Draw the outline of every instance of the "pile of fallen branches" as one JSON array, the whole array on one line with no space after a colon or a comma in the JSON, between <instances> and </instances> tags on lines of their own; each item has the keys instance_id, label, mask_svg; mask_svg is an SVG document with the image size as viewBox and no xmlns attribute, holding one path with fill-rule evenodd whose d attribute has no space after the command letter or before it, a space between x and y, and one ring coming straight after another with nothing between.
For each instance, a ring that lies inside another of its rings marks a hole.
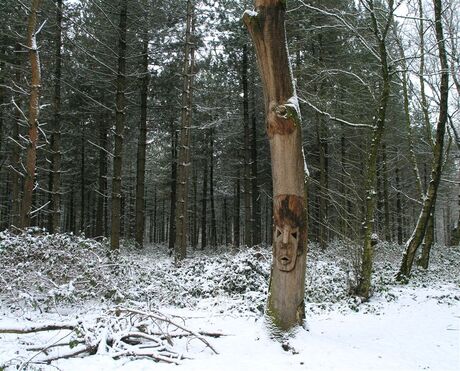
<instances>
[{"instance_id":1,"label":"pile of fallen branches","mask_svg":"<svg viewBox=\"0 0 460 371\"><path fill-rule=\"evenodd\" d=\"M82 322L74 323L49 323L24 327L12 327L0 328L0 334L27 334L31 333L61 331L65 334L51 344L37 344L26 348L27 353L21 362L16 362L17 368L24 369L31 364L48 364L59 359L104 354L116 359L127 357L134 359L143 358L148 358L158 362L180 364L182 360L191 358L187 350L191 341L196 341L217 355L217 350L211 345L207 338L224 336L220 333L197 331L192 330L185 325L184 318L168 316L156 310L145 311L126 307L117 307L108 311L91 324ZM6 365L0 365L0 369L7 366L13 366L13 361Z\"/></svg>"}]
</instances>

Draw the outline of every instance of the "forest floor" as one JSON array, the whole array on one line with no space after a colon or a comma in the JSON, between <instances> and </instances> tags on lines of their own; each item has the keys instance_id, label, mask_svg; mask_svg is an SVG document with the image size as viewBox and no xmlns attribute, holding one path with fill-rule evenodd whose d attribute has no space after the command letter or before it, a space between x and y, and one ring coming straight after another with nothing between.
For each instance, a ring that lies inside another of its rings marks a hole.
<instances>
[{"instance_id":1,"label":"forest floor","mask_svg":"<svg viewBox=\"0 0 460 371\"><path fill-rule=\"evenodd\" d=\"M416 269L408 284L397 283L394 278L402 253L401 246L381 243L376 246L373 296L367 303L350 296L349 289L355 279L356 247L339 243L331 244L324 253L312 243L309 250L306 294L307 326L281 339L274 339L266 325L263 315L271 255L270 248L233 249L224 246L209 252L194 251L179 269L174 266L164 246L149 245L141 251L125 243L118 258L107 256L107 244L71 235L49 235L38 230L18 236L0 231L0 369L49 370L217 370L221 371L250 370L457 370L460 363L460 249L435 246L428 271ZM37 326L65 327L66 323L73 325L67 329L35 331ZM80 356L46 362L82 348ZM155 357L166 361L154 362Z\"/></svg>"}]
</instances>

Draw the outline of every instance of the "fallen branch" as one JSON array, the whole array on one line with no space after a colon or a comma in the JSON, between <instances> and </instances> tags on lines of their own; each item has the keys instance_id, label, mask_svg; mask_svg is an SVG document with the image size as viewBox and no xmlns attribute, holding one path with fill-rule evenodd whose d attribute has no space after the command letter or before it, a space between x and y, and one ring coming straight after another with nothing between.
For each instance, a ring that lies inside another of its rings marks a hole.
<instances>
[{"instance_id":1,"label":"fallen branch","mask_svg":"<svg viewBox=\"0 0 460 371\"><path fill-rule=\"evenodd\" d=\"M39 332L47 331L68 330L74 330L77 325L76 323L60 324L50 323L52 324L35 325L23 327L6 327L0 328L0 333L7 334L23 334Z\"/></svg>"},{"instance_id":2,"label":"fallen branch","mask_svg":"<svg viewBox=\"0 0 460 371\"><path fill-rule=\"evenodd\" d=\"M121 307L116 309L117 314L120 314L124 312L127 314L135 314L167 323L181 330L190 335L192 335L202 342L208 347L216 354L218 354L217 350L198 332L189 329L181 325L162 314L158 312L157 313L153 312L147 312L134 309L130 308L125 308Z\"/></svg>"}]
</instances>

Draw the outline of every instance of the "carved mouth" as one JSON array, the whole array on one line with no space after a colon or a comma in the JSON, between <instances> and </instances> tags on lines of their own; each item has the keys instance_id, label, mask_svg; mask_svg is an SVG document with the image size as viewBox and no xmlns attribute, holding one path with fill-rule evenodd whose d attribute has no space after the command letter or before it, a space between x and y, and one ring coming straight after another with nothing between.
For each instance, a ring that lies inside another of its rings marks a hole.
<instances>
[{"instance_id":1,"label":"carved mouth","mask_svg":"<svg viewBox=\"0 0 460 371\"><path fill-rule=\"evenodd\" d=\"M279 259L279 260L282 265L288 265L291 261L291 259L286 256L284 256Z\"/></svg>"}]
</instances>

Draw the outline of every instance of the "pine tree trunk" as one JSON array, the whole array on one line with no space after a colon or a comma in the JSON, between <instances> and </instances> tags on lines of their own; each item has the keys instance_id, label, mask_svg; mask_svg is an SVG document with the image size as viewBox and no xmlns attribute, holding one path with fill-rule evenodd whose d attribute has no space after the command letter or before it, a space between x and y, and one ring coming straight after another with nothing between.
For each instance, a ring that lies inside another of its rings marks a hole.
<instances>
[{"instance_id":1,"label":"pine tree trunk","mask_svg":"<svg viewBox=\"0 0 460 371\"><path fill-rule=\"evenodd\" d=\"M215 208L214 189L214 163L213 159L214 153L214 146L213 129L211 128L209 133L210 137L210 152L209 156L210 166L210 196L211 218L211 228L210 243L213 248L217 245L217 231L216 212Z\"/></svg>"},{"instance_id":2,"label":"pine tree trunk","mask_svg":"<svg viewBox=\"0 0 460 371\"><path fill-rule=\"evenodd\" d=\"M107 232L106 219L107 176L107 124L105 120L105 116L104 114L99 124L99 153L98 157L99 167L99 171L97 203L96 220L96 226L95 235L98 237L106 236Z\"/></svg>"},{"instance_id":3,"label":"pine tree trunk","mask_svg":"<svg viewBox=\"0 0 460 371\"><path fill-rule=\"evenodd\" d=\"M251 193L252 197L252 214L253 236L253 245L257 245L262 242L261 235L261 204L260 191L258 183L258 172L257 141L257 131L256 108L255 89L254 72L251 75L251 87L252 115L251 119L252 125L252 133L251 140L252 138L251 151L251 169L252 191Z\"/></svg>"},{"instance_id":4,"label":"pine tree trunk","mask_svg":"<svg viewBox=\"0 0 460 371\"><path fill-rule=\"evenodd\" d=\"M390 207L388 187L388 176L387 159L386 146L385 143L382 147L383 157L383 194L384 202L383 200L384 206L384 231L385 241L390 242L391 240L390 214Z\"/></svg>"},{"instance_id":5,"label":"pine tree trunk","mask_svg":"<svg viewBox=\"0 0 460 371\"><path fill-rule=\"evenodd\" d=\"M178 157L177 159L178 134L173 121L171 124L171 172L170 195L170 214L169 223L168 244L170 253L172 254L174 250L176 234L175 233L175 222L176 211L177 189L177 165Z\"/></svg>"},{"instance_id":6,"label":"pine tree trunk","mask_svg":"<svg viewBox=\"0 0 460 371\"><path fill-rule=\"evenodd\" d=\"M244 165L243 169L244 173L244 229L244 244L248 247L252 245L252 236L253 232L252 227L251 199L250 166L250 150L249 111L248 82L248 53L246 44L244 44L242 54L242 79L243 101L243 118L244 154Z\"/></svg>"},{"instance_id":7,"label":"pine tree trunk","mask_svg":"<svg viewBox=\"0 0 460 371\"><path fill-rule=\"evenodd\" d=\"M205 157L203 168L203 184L202 199L201 222L201 248L203 251L207 244L207 196L208 172L208 168L207 157ZM205 141L206 143L206 138Z\"/></svg>"},{"instance_id":8,"label":"pine tree trunk","mask_svg":"<svg viewBox=\"0 0 460 371\"><path fill-rule=\"evenodd\" d=\"M122 207L122 166L123 140L125 121L125 113L126 109L125 104L126 74L126 57L127 17L127 0L120 0L120 9L118 49L118 67L116 83L116 101L115 124L115 142L113 166L112 193L112 210L111 233L111 249L116 251L119 250L120 242Z\"/></svg>"},{"instance_id":9,"label":"pine tree trunk","mask_svg":"<svg viewBox=\"0 0 460 371\"><path fill-rule=\"evenodd\" d=\"M80 158L80 231L85 234L85 217L86 205L85 190L86 186L85 171L85 129L83 126L81 135Z\"/></svg>"},{"instance_id":10,"label":"pine tree trunk","mask_svg":"<svg viewBox=\"0 0 460 371\"><path fill-rule=\"evenodd\" d=\"M302 147L300 110L298 104L288 56L284 24L285 20L286 2L282 0L255 0L255 11L246 11L243 18L255 46L264 92L267 127L272 162L274 231L273 259L267 308L268 315L277 329L284 331L303 323L305 315L304 304L304 289L305 285L307 228L305 180L305 163Z\"/></svg>"},{"instance_id":11,"label":"pine tree trunk","mask_svg":"<svg viewBox=\"0 0 460 371\"><path fill-rule=\"evenodd\" d=\"M193 230L192 243L192 249L196 249L198 245L198 234L199 230L198 225L198 182L197 177L198 179L197 172L198 174L196 167L194 167L193 174L193 225L192 232Z\"/></svg>"},{"instance_id":12,"label":"pine tree trunk","mask_svg":"<svg viewBox=\"0 0 460 371\"><path fill-rule=\"evenodd\" d=\"M322 121L318 114L316 114L316 120L317 124L316 129L317 132L316 139L319 152L319 188L318 197L319 201L318 216L318 241L320 246L322 250L326 249L327 241L326 233L327 219L327 203L326 199L327 195L326 160L326 152L327 144L322 136Z\"/></svg>"},{"instance_id":13,"label":"pine tree trunk","mask_svg":"<svg viewBox=\"0 0 460 371\"><path fill-rule=\"evenodd\" d=\"M177 197L176 202L175 231L175 260L176 264L183 260L186 256L186 250L188 239L188 199L190 156L191 119L192 109L193 83L194 54L193 37L194 10L192 0L187 0L187 7L186 31L185 42L183 76L182 104L181 111L181 125L179 142L177 172Z\"/></svg>"},{"instance_id":14,"label":"pine tree trunk","mask_svg":"<svg viewBox=\"0 0 460 371\"><path fill-rule=\"evenodd\" d=\"M423 240L428 223L429 217L434 207L437 195L438 188L441 178L443 160L444 138L448 116L448 104L449 74L442 22L442 7L441 0L433 0L434 4L435 24L436 37L438 48L441 71L439 102L439 112L436 130L436 137L433 152L433 159L432 164L431 177L418 220L411 236L405 245L406 248L397 277L400 281L410 276L411 271L416 252Z\"/></svg>"},{"instance_id":15,"label":"pine tree trunk","mask_svg":"<svg viewBox=\"0 0 460 371\"><path fill-rule=\"evenodd\" d=\"M402 210L401 195L400 188L401 184L400 183L399 169L400 168L396 167L395 172L395 178L397 191L396 198L396 211L397 233L397 241L398 245L402 245L403 243L403 223Z\"/></svg>"},{"instance_id":16,"label":"pine tree trunk","mask_svg":"<svg viewBox=\"0 0 460 371\"><path fill-rule=\"evenodd\" d=\"M457 197L457 206L458 214L456 227L451 231L451 239L449 242L449 246L456 246L460 244L460 191ZM459 178L460 176L460 171L459 173ZM459 184L460 186L460 181Z\"/></svg>"},{"instance_id":17,"label":"pine tree trunk","mask_svg":"<svg viewBox=\"0 0 460 371\"><path fill-rule=\"evenodd\" d=\"M143 45L142 68L143 77L142 77L140 97L141 99L139 133L137 155L136 197L135 238L137 244L143 248L145 221L145 174L146 152L147 126L147 101L149 80L148 57L148 35L147 31L144 35Z\"/></svg>"},{"instance_id":18,"label":"pine tree trunk","mask_svg":"<svg viewBox=\"0 0 460 371\"><path fill-rule=\"evenodd\" d=\"M237 173L234 190L234 203L233 238L233 243L234 247L239 247L240 245L240 197L241 193L240 186L240 175L239 170Z\"/></svg>"},{"instance_id":19,"label":"pine tree trunk","mask_svg":"<svg viewBox=\"0 0 460 371\"><path fill-rule=\"evenodd\" d=\"M39 56L36 36L37 20L37 15L41 2L40 0L32 0L28 21L27 36L27 45L29 52L29 57L31 72L29 104L28 129L28 141L26 154L25 175L23 192L20 215L20 226L23 228L30 226L31 211L36 167L38 135L38 120L40 107L39 103L41 82L41 74Z\"/></svg>"},{"instance_id":20,"label":"pine tree trunk","mask_svg":"<svg viewBox=\"0 0 460 371\"><path fill-rule=\"evenodd\" d=\"M56 18L55 51L54 93L53 98L53 129L51 137L51 147L50 198L49 229L50 233L56 233L60 231L61 207L61 119L61 71L62 59L61 55L62 43L62 0L56 0Z\"/></svg>"},{"instance_id":21,"label":"pine tree trunk","mask_svg":"<svg viewBox=\"0 0 460 371\"><path fill-rule=\"evenodd\" d=\"M11 151L11 180L12 184L11 191L12 202L11 219L11 223L13 226L20 227L20 212L21 202L19 168L20 164L20 148L18 144L19 142L19 131L21 119L21 111L15 106L14 113L14 119L12 131L12 137L13 139ZM20 52L21 48L19 44L15 44L15 51L17 58L16 70L14 79L16 84L19 86L21 78L21 70L22 60ZM22 99L18 98L15 103L20 108Z\"/></svg>"}]
</instances>

